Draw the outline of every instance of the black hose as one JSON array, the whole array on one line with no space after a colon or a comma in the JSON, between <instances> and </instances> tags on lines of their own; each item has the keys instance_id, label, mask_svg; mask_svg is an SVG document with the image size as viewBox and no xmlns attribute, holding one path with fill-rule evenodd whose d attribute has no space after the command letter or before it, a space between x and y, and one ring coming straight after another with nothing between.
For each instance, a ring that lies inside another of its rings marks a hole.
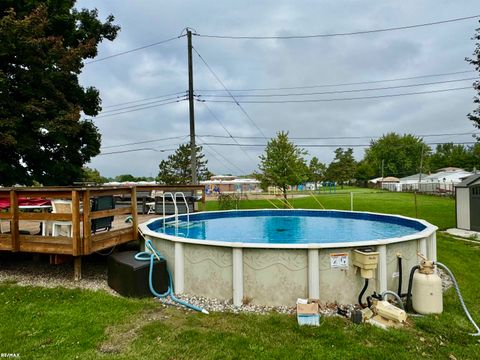
<instances>
[{"instance_id":1,"label":"black hose","mask_svg":"<svg viewBox=\"0 0 480 360\"><path fill-rule=\"evenodd\" d=\"M372 302L372 297L370 296L368 296L366 300L367 300L367 307L370 308L371 308Z\"/></svg>"},{"instance_id":2,"label":"black hose","mask_svg":"<svg viewBox=\"0 0 480 360\"><path fill-rule=\"evenodd\" d=\"M364 304L362 302L362 298L367 289L369 281L368 277L367 279L366 277L364 285L359 295L358 300L359 305L363 308L365 308Z\"/></svg>"},{"instance_id":3,"label":"black hose","mask_svg":"<svg viewBox=\"0 0 480 360\"><path fill-rule=\"evenodd\" d=\"M402 264L402 260L401 256L398 256L398 265L399 277L398 286L398 290L397 292L398 296L401 296L402 292L402 283L403 275Z\"/></svg>"},{"instance_id":4,"label":"black hose","mask_svg":"<svg viewBox=\"0 0 480 360\"><path fill-rule=\"evenodd\" d=\"M415 271L419 269L420 267L421 266L417 265L413 267L412 267L411 271L410 271L408 287L407 293L406 306L407 311L412 311L411 296L411 292L413 284L413 279Z\"/></svg>"}]
</instances>

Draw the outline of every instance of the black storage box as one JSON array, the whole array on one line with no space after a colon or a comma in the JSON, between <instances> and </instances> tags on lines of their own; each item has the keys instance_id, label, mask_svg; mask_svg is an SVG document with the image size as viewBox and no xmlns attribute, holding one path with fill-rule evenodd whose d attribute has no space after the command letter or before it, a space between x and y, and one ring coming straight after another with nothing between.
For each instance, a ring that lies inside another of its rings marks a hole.
<instances>
[{"instance_id":1,"label":"black storage box","mask_svg":"<svg viewBox=\"0 0 480 360\"><path fill-rule=\"evenodd\" d=\"M139 261L134 258L136 251L126 251L113 254L108 259L108 285L121 295L131 297L146 297L153 296L149 287L149 273L150 261ZM166 261L155 259L153 269L153 287L157 293L164 293L168 290L169 282L169 277L167 272Z\"/></svg>"}]
</instances>

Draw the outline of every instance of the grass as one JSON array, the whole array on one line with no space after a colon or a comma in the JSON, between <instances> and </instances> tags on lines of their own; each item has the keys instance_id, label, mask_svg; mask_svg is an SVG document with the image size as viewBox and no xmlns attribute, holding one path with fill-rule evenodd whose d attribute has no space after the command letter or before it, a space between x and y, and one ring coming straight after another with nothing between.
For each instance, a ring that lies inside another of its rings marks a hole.
<instances>
[{"instance_id":1,"label":"grass","mask_svg":"<svg viewBox=\"0 0 480 360\"><path fill-rule=\"evenodd\" d=\"M351 190L339 191L335 194L325 193L317 193L316 197L308 196L307 197L288 199L294 208L315 209L322 208L331 209L350 210L351 202L350 191L354 192L353 201L354 205L353 209L359 211L370 211L374 212L398 214L411 217L417 217L428 221L442 229L450 228L455 226L455 203L453 199L445 197L407 193L397 193L382 191L372 191L369 189L349 189ZM282 203L277 199L272 200L240 200L238 209L274 208L274 204L278 207L282 208ZM218 203L213 201L206 203L207 210L218 210Z\"/></svg>"},{"instance_id":2,"label":"grass","mask_svg":"<svg viewBox=\"0 0 480 360\"><path fill-rule=\"evenodd\" d=\"M480 339L467 335L474 330L464 316L455 292L451 289L444 295L444 314L412 319L410 326L404 329L384 331L367 325L355 325L343 318L322 318L320 328L297 327L295 317L273 313L268 315L224 314L215 313L207 316L181 309L166 307L151 299L141 300L116 297L101 292L20 287L10 282L0 284L0 353L19 353L22 359L164 359L222 359L226 358L249 359L279 359L311 358L334 359L406 359L427 358L480 359ZM448 265L457 277L462 293L474 319L480 322L480 308L478 304L480 289L478 278L480 270L480 244L460 241L439 232L438 237L438 259ZM412 216L411 194L381 194L358 196L358 209L393 212ZM449 227L453 220L452 199L418 197L419 216L424 217L441 228ZM321 195L321 202L330 207L346 208L350 205L339 195ZM295 199L295 207L315 207L311 198ZM251 206L267 207L265 202L242 203L242 209Z\"/></svg>"}]
</instances>

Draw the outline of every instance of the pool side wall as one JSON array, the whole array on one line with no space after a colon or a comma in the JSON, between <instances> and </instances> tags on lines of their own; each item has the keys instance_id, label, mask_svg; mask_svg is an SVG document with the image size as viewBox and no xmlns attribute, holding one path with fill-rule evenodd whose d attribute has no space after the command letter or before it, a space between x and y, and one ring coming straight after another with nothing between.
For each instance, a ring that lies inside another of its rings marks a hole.
<instances>
[{"instance_id":1,"label":"pool side wall","mask_svg":"<svg viewBox=\"0 0 480 360\"><path fill-rule=\"evenodd\" d=\"M163 239L163 234L152 232L143 227L144 238L151 240L156 248L166 257L168 268L172 273L175 284L175 294L184 293L222 300L231 301L236 305L247 303L274 306L294 306L297 298L318 298L324 303L355 304L365 281L352 263L352 251L360 245L344 247L318 244L309 248L274 248L250 247L246 244L227 243L227 246L205 245L186 239ZM410 268L418 264L417 252L422 253L436 261L436 242L435 227L427 223L430 227L420 233L421 237L409 236L405 240L395 239L391 242L386 241L372 241L370 245L374 247L380 254L379 264L369 284L366 294L388 290L397 291L398 285L398 255L401 255L403 264L402 291L406 293ZM331 254L348 254L348 267L336 268L331 266Z\"/></svg>"}]
</instances>

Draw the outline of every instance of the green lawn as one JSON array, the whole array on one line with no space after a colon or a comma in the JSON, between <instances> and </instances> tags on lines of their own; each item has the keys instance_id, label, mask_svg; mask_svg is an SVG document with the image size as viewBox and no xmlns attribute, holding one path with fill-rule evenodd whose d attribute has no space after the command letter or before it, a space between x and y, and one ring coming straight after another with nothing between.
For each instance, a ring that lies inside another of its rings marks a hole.
<instances>
[{"instance_id":1,"label":"green lawn","mask_svg":"<svg viewBox=\"0 0 480 360\"><path fill-rule=\"evenodd\" d=\"M412 319L411 326L405 329L384 331L368 325L355 325L343 318L322 318L320 328L298 327L294 316L276 314L264 315L240 315L220 313L204 315L181 309L163 307L157 301L119 298L100 292L60 289L26 288L4 283L0 285L0 353L19 353L22 359L193 359L197 358L216 359L230 358L245 359L304 359L311 358L334 359L413 359L420 358L443 359L480 359L480 339L467 335L474 330L464 316L454 290L450 289L444 297L444 314ZM480 290L480 243L463 242L438 233L438 259L448 265L456 275L466 302L474 318L480 322L479 294ZM388 194L381 193L358 199L358 209L399 213L412 217L411 194ZM418 197L419 215L442 228L450 227L453 222L453 199ZM320 199L326 207L348 208L350 203L338 196L320 195ZM297 199L294 207L315 207L311 199ZM264 202L244 202L241 207L253 206L267 207Z\"/></svg>"},{"instance_id":2,"label":"green lawn","mask_svg":"<svg viewBox=\"0 0 480 360\"><path fill-rule=\"evenodd\" d=\"M369 189L349 189L351 190L339 191L335 194L321 192L316 194L315 198L311 196L300 198L289 199L290 204L295 208L315 209L322 208L331 209L350 210L351 202L350 191L354 192L353 199L353 209L359 211L370 211L374 212L398 214L411 217L417 217L428 221L442 229L450 228L455 226L455 201L451 198L426 195L416 195L416 208L415 205L415 195L412 193L397 193L382 191L373 191ZM239 202L239 209L274 208L274 204L278 207L282 207L281 200L243 200ZM213 201L206 202L207 210L218 210L218 203Z\"/></svg>"}]
</instances>

